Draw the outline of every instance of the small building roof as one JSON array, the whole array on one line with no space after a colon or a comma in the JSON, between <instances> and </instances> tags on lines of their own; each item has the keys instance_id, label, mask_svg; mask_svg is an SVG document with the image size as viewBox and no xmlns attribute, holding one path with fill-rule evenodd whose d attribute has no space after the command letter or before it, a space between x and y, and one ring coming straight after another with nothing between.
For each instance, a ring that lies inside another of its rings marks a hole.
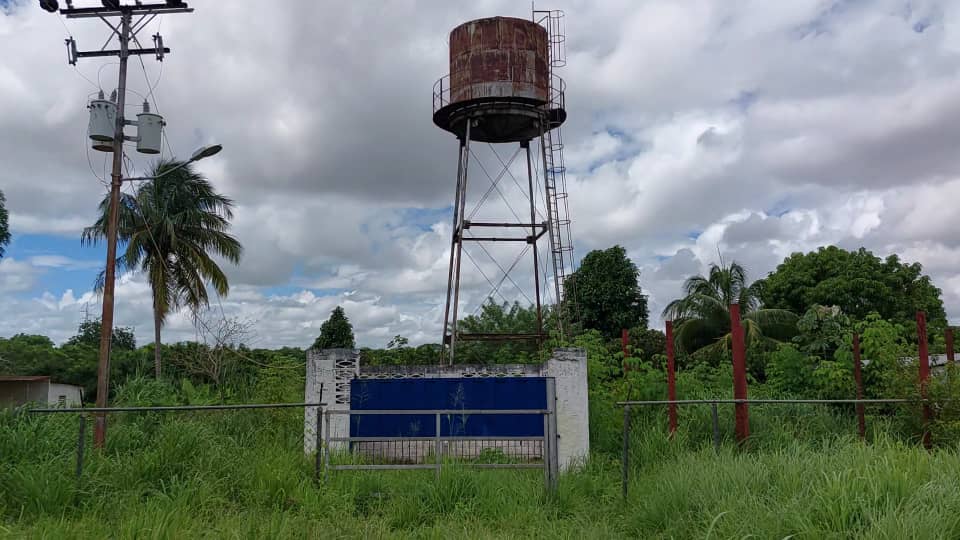
<instances>
[{"instance_id":1,"label":"small building roof","mask_svg":"<svg viewBox=\"0 0 960 540\"><path fill-rule=\"evenodd\" d=\"M49 376L35 375L37 376L0 376L0 382L34 382L49 381L51 377Z\"/></svg>"}]
</instances>

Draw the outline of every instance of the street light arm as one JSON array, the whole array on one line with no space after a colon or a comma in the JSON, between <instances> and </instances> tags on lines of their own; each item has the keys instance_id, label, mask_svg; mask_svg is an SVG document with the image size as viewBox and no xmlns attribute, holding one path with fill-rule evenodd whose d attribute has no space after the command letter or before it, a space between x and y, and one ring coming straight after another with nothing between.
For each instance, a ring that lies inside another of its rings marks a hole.
<instances>
[{"instance_id":1,"label":"street light arm","mask_svg":"<svg viewBox=\"0 0 960 540\"><path fill-rule=\"evenodd\" d=\"M153 176L149 176L128 178L124 178L123 181L143 181L154 180L177 170L184 167L189 164L196 161L192 159L187 161L182 162L176 166L166 170L160 174Z\"/></svg>"},{"instance_id":2,"label":"street light arm","mask_svg":"<svg viewBox=\"0 0 960 540\"><path fill-rule=\"evenodd\" d=\"M195 151L189 159L171 168L166 170L160 174L153 176L126 178L121 179L124 181L144 181L157 179L181 168L189 164L214 155L222 149L222 145L216 144L215 145L205 146Z\"/></svg>"}]
</instances>

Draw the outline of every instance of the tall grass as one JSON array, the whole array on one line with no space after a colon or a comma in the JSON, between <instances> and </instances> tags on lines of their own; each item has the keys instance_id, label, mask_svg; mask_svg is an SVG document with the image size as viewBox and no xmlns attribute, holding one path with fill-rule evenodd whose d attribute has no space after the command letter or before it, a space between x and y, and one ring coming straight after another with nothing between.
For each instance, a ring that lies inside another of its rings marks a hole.
<instances>
[{"instance_id":1,"label":"tall grass","mask_svg":"<svg viewBox=\"0 0 960 540\"><path fill-rule=\"evenodd\" d=\"M857 441L855 423L846 411L802 405L787 409L753 407L751 417L754 436L748 448L738 449L731 441L732 409L722 409L725 442L719 455L713 451L709 407L681 409L681 430L671 439L665 431L664 411L638 411L632 425L630 495L621 500L619 454L622 413L607 403L593 406L594 455L581 469L563 476L555 496L545 495L541 471L479 471L445 468L438 482L431 471L335 472L324 485L314 484L312 459L302 454L302 418L296 410L112 416L108 449L98 453L89 448L82 481L74 479L77 418L65 415L37 416L0 414L0 536L44 538L580 538L892 538L960 538L960 457L955 447L928 451L891 435L884 423L872 418L869 443Z\"/></svg>"}]
</instances>

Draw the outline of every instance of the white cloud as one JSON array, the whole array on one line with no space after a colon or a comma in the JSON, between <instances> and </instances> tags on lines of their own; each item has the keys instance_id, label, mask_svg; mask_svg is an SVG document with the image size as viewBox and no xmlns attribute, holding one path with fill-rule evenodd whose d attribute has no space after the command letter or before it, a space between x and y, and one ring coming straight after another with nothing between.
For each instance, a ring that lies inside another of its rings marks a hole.
<instances>
[{"instance_id":1,"label":"white cloud","mask_svg":"<svg viewBox=\"0 0 960 540\"><path fill-rule=\"evenodd\" d=\"M654 315L679 292L683 279L719 257L738 259L760 278L788 254L831 243L922 261L944 292L949 315L960 320L960 274L956 262L960 239L951 219L960 193L960 155L954 149L960 123L960 9L954 1L873 0L869 2L653 0L645 2L571 2L566 11L568 66L563 68L570 116L564 130L574 237L578 253L622 243L640 267ZM173 149L182 157L203 143L221 142L225 151L198 165L237 204L233 230L246 247L241 267L228 269L234 291L221 303L226 313L256 319L261 345L308 344L334 305L344 304L363 344L382 345L398 332L415 342L439 340L450 238L450 216L457 156L454 138L431 125L429 97L432 82L447 71L446 35L460 21L497 14L527 17L527 4L494 0L465 4L418 1L385 4L374 13L357 2L282 3L257 15L257 32L250 32L250 2L197 3L195 14L165 16L161 31L172 50L155 91ZM7 196L14 236L47 233L75 239L105 192L94 174L104 174L103 154L85 150L85 99L95 89L62 61L62 26L30 1L0 17L0 50L20 50L0 65L0 185ZM83 259L20 252L16 242L0 265L0 336L25 330L64 339L74 331L84 304L98 304L90 291L61 290L44 278L45 291L37 290L38 276L95 266ZM118 322L151 333L149 290L138 276L126 276L118 288ZM508 174L499 185L509 205L493 192L482 215L509 219L526 204ZM479 144L468 188L474 201L490 186L479 165L493 171L497 158ZM492 288L465 260L464 293L469 313ZM104 34L99 21L69 21L81 48L99 46ZM82 60L77 70L111 90L116 66ZM180 314L168 322L168 340L192 338L189 318ZM470 254L495 283L499 269L476 247ZM135 61L129 77L133 91L146 93L146 79ZM515 280L529 284L533 268L518 267ZM158 79L159 64L145 58L149 81ZM505 246L492 246L506 266L514 257ZM506 299L523 298L508 281L501 290ZM522 156L510 171L522 180ZM150 162L133 154L135 169Z\"/></svg>"},{"instance_id":2,"label":"white cloud","mask_svg":"<svg viewBox=\"0 0 960 540\"><path fill-rule=\"evenodd\" d=\"M56 268L69 270L92 269L97 269L102 267L103 263L99 261L85 260L79 260L59 255L49 254L44 255L39 255L30 257L30 264L36 267L47 268Z\"/></svg>"},{"instance_id":3,"label":"white cloud","mask_svg":"<svg viewBox=\"0 0 960 540\"><path fill-rule=\"evenodd\" d=\"M30 290L34 284L35 276L33 269L29 263L22 262L12 258L0 259L0 293L20 292Z\"/></svg>"}]
</instances>

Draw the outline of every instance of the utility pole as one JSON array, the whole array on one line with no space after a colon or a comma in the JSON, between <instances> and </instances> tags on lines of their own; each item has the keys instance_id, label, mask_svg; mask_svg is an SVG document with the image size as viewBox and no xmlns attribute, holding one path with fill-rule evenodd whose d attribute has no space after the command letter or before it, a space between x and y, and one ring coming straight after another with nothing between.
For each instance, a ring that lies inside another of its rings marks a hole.
<instances>
[{"instance_id":1,"label":"utility pole","mask_svg":"<svg viewBox=\"0 0 960 540\"><path fill-rule=\"evenodd\" d=\"M128 57L132 55L155 54L158 61L162 61L164 54L171 51L164 47L160 34L153 35L155 48L144 48L130 49L129 44L131 40L138 42L136 35L158 15L169 13L188 13L193 11L185 2L169 0L163 3L120 5L119 0L101 1L102 7L74 8L72 0L66 0L67 7L58 11L67 18L100 18L113 32L100 50L79 52L72 37L66 40L69 63L75 65L78 58L119 56L119 74L117 90L116 118L112 150L113 154L107 234L107 251L102 299L101 333L99 347L96 405L99 409L107 406L108 399L114 308L115 276L120 192L122 184L123 144L125 140L137 140L136 136L127 138L124 133L125 125L134 123L126 120L124 114ZM94 419L94 445L98 448L104 448L106 433L106 413L97 413ZM58 8L56 0L41 0L41 8L54 13ZM105 50L115 36L119 42L119 49ZM112 24L109 19L119 17L119 25ZM133 16L140 16L134 23Z\"/></svg>"}]
</instances>

